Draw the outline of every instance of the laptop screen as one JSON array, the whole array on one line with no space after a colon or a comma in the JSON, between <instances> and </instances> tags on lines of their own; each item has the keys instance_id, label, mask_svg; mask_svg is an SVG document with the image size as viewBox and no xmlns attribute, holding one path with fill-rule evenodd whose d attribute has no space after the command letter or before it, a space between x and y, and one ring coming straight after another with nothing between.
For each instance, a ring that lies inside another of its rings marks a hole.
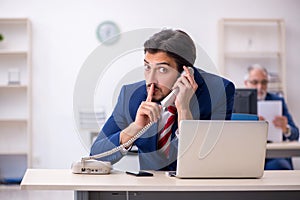
<instances>
[{"instance_id":1,"label":"laptop screen","mask_svg":"<svg viewBox=\"0 0 300 200\"><path fill-rule=\"evenodd\" d=\"M197 120L182 120L180 126L179 131L178 152L176 176L182 178L220 178L260 178L263 174L267 139L268 125L266 121L219 121Z\"/></svg>"}]
</instances>

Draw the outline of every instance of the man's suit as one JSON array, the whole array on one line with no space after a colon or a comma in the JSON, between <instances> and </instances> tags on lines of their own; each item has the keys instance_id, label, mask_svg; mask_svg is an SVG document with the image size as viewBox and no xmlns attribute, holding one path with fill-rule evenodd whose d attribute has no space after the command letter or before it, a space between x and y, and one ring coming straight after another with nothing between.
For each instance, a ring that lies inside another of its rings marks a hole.
<instances>
[{"instance_id":1,"label":"man's suit","mask_svg":"<svg viewBox=\"0 0 300 200\"><path fill-rule=\"evenodd\" d=\"M275 94L267 93L265 100L269 101L274 100L280 100L282 103L282 115L287 117L288 123L288 124L290 127L290 132L291 132L290 136L286 137L283 133L283 139L284 141L289 140L291 141L300 139L299 138L299 130L295 124L289 112L286 104L284 99L283 98L276 95ZM265 168L267 170L292 170L293 168L291 158L275 158L273 159L266 159Z\"/></svg>"},{"instance_id":2,"label":"man's suit","mask_svg":"<svg viewBox=\"0 0 300 200\"><path fill-rule=\"evenodd\" d=\"M233 107L235 89L233 83L216 75L208 73L194 67L194 78L198 85L195 95L192 98L190 104L191 111L194 119L209 120L230 120ZM112 114L103 127L91 149L91 155L102 153L115 147L120 144L120 132L135 120L136 113L142 101L146 100L147 94L145 81L141 81L133 84L123 86L120 93L117 103ZM157 123L155 123L138 139L134 143L138 148L140 167L141 169L162 170L176 170L177 148L177 137L175 133L178 127L176 115L175 123L172 127L172 139L170 147L170 154L167 159L164 154L157 150L157 144L158 136ZM101 159L115 163L123 157L124 153L118 152L114 154Z\"/></svg>"}]
</instances>

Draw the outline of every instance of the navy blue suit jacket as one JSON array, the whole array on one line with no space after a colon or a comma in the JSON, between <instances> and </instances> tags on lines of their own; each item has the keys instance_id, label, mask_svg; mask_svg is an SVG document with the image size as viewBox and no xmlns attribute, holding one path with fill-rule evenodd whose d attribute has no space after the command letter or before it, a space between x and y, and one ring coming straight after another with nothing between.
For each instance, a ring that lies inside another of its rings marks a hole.
<instances>
[{"instance_id":1,"label":"navy blue suit jacket","mask_svg":"<svg viewBox=\"0 0 300 200\"><path fill-rule=\"evenodd\" d=\"M291 135L287 137L283 134L283 140L298 140L299 138L299 131L292 118L292 117L289 112L286 104L284 98L278 96L274 94L268 93L267 94L265 100L280 100L282 103L282 115L287 117L289 126L290 126ZM293 170L293 164L291 158L267 158L265 162L265 170Z\"/></svg>"},{"instance_id":2,"label":"navy blue suit jacket","mask_svg":"<svg viewBox=\"0 0 300 200\"><path fill-rule=\"evenodd\" d=\"M202 70L194 68L194 78L198 85L195 95L191 98L190 106L192 113L194 119L209 120L230 120L233 107L235 87L233 83L219 76L205 72ZM93 143L90 154L93 155L101 153L120 145L120 132L131 124L135 119L136 113L141 102L146 100L147 94L145 81L141 81L133 84L123 86L120 93L117 103L112 114L106 122L94 143ZM142 169L161 170L176 170L177 148L177 136L174 134L178 126L177 121L172 127L172 138L170 152L170 156L167 158L157 150L157 143L158 137L157 132L157 123L155 123L138 139L134 143L138 148L140 168ZM121 159L125 154L121 151L100 159L114 163Z\"/></svg>"},{"instance_id":3,"label":"navy blue suit jacket","mask_svg":"<svg viewBox=\"0 0 300 200\"><path fill-rule=\"evenodd\" d=\"M289 126L290 126L291 135L288 137L286 137L283 133L283 140L289 140L293 141L294 140L298 140L299 138L299 130L298 128L295 124L288 110L288 108L285 102L284 98L278 96L274 94L268 93L267 94L265 100L280 100L282 103L282 115L287 117Z\"/></svg>"}]
</instances>

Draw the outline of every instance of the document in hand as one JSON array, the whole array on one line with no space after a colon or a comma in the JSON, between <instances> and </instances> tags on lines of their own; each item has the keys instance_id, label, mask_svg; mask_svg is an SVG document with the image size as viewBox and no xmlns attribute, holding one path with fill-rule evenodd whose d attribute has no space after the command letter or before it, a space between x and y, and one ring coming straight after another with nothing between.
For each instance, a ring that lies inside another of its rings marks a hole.
<instances>
[{"instance_id":1,"label":"document in hand","mask_svg":"<svg viewBox=\"0 0 300 200\"><path fill-rule=\"evenodd\" d=\"M282 103L281 101L277 101L273 100L275 101L258 101L257 107L258 109L258 114L259 116L263 116L265 119L265 120L269 122L268 137L268 141L277 142L281 142L282 140L282 131L280 128L276 128L273 124L273 122L272 122L276 115L277 116L281 116L282 114Z\"/></svg>"}]
</instances>

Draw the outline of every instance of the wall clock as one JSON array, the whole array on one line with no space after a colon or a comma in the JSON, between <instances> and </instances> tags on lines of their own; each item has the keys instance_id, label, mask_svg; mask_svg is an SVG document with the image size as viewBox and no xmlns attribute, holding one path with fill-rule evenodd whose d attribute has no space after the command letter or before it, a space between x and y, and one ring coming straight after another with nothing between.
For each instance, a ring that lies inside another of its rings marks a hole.
<instances>
[{"instance_id":1,"label":"wall clock","mask_svg":"<svg viewBox=\"0 0 300 200\"><path fill-rule=\"evenodd\" d=\"M120 36L120 30L116 23L115 23L111 21L105 21L101 23L100 23L97 28L96 32L98 40L102 43L106 45L108 45L113 44L119 40Z\"/></svg>"}]
</instances>

